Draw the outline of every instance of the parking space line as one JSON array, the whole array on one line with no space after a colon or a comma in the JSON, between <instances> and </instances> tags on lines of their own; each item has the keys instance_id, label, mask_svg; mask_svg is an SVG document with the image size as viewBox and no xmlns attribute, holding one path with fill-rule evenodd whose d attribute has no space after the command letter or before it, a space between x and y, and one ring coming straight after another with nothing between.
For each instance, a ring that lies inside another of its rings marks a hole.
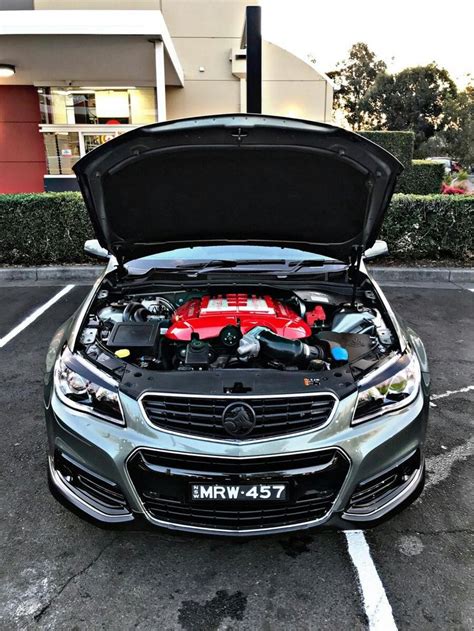
<instances>
[{"instance_id":1,"label":"parking space line","mask_svg":"<svg viewBox=\"0 0 474 631\"><path fill-rule=\"evenodd\" d=\"M383 585L375 567L366 538L363 532L359 530L344 531L347 542L348 549L352 562L357 572L362 599L369 626L370 631L396 631L397 629L393 616L392 609L386 595Z\"/></svg>"},{"instance_id":2,"label":"parking space line","mask_svg":"<svg viewBox=\"0 0 474 631\"><path fill-rule=\"evenodd\" d=\"M431 396L431 400L435 400L447 397L456 394L470 392L468 391L474 390L474 385L470 385L453 391L449 390L444 393L439 394L435 394Z\"/></svg>"},{"instance_id":3,"label":"parking space line","mask_svg":"<svg viewBox=\"0 0 474 631\"><path fill-rule=\"evenodd\" d=\"M464 393L474 390L474 385L471 385L452 391L449 390L444 393L431 395L430 400L430 407L436 408L437 406L433 401L457 394Z\"/></svg>"},{"instance_id":4,"label":"parking space line","mask_svg":"<svg viewBox=\"0 0 474 631\"><path fill-rule=\"evenodd\" d=\"M0 338L0 348L2 348L38 318L65 295L76 286L72 284L65 287L44 304L38 308L15 327L8 333L4 337Z\"/></svg>"}]
</instances>

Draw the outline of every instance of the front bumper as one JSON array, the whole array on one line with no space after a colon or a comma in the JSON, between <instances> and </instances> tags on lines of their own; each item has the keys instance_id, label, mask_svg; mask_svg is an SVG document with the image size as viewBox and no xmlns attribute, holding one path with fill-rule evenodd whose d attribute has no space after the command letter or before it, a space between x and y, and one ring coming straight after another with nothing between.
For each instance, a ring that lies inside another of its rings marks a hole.
<instances>
[{"instance_id":1,"label":"front bumper","mask_svg":"<svg viewBox=\"0 0 474 631\"><path fill-rule=\"evenodd\" d=\"M66 406L53 395L46 413L48 427L50 483L75 508L98 522L114 524L134 521L142 515L151 524L177 530L228 535L253 535L285 532L322 525L344 527L371 525L388 516L417 496L423 484L424 474L423 452L428 412L428 398L421 392L409 407L351 428L350 422L356 394L341 400L331 421L325 428L295 436L249 443L215 442L174 435L151 427L145 422L138 402L124 395L121 400L128 426L119 427L76 411ZM286 509L256 505L237 510L230 506L204 506L203 510L191 507L185 490L191 482L222 483L248 483L289 482L292 499Z\"/></svg>"}]
</instances>

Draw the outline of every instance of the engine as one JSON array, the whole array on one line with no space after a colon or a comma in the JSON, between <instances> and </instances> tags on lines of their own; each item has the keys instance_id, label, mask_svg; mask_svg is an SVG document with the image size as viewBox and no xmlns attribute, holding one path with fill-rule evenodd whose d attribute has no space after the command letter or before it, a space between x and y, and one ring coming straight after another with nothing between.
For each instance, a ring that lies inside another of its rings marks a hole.
<instances>
[{"instance_id":1,"label":"engine","mask_svg":"<svg viewBox=\"0 0 474 631\"><path fill-rule=\"evenodd\" d=\"M393 344L393 339L378 310L359 304L352 306L334 296L315 293L302 297L292 291L278 296L274 291L257 293L241 290L233 292L178 292L164 295L114 295L103 289L98 295L81 332L80 340L86 354L92 359L110 366L117 360L156 370L209 370L225 368L272 368L284 370L324 370L383 353Z\"/></svg>"},{"instance_id":2,"label":"engine","mask_svg":"<svg viewBox=\"0 0 474 631\"><path fill-rule=\"evenodd\" d=\"M263 296L251 295L244 293L233 293L222 295L212 296L208 295L191 300L182 306L174 313L171 326L166 333L166 337L171 340L190 341L193 335L198 335L201 340L219 337L226 327L238 328L242 336L257 326L265 327L277 334L289 339L305 338L311 336L311 329L305 321L286 305L268 295Z\"/></svg>"}]
</instances>

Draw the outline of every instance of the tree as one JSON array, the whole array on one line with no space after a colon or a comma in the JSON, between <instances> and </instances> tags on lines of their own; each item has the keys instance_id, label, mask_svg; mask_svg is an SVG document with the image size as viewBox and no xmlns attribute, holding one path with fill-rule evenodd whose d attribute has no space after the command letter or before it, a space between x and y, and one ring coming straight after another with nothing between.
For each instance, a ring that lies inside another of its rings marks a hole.
<instances>
[{"instance_id":1,"label":"tree","mask_svg":"<svg viewBox=\"0 0 474 631\"><path fill-rule=\"evenodd\" d=\"M454 98L448 100L444 106L445 129L436 134L425 143L421 148L425 156L434 155L440 155L439 151L433 153L437 145L444 148L442 154L447 155L458 160L466 167L474 165L474 85L469 85L465 90L461 92Z\"/></svg>"},{"instance_id":2,"label":"tree","mask_svg":"<svg viewBox=\"0 0 474 631\"><path fill-rule=\"evenodd\" d=\"M343 110L347 121L353 129L360 130L364 125L364 117L360 107L361 102L365 94L373 84L378 75L386 71L386 65L384 61L377 59L375 54L371 51L365 43L360 42L352 45L347 59L338 63L335 71L328 73L339 87L334 96L335 104Z\"/></svg>"},{"instance_id":3,"label":"tree","mask_svg":"<svg viewBox=\"0 0 474 631\"><path fill-rule=\"evenodd\" d=\"M447 71L433 64L405 69L397 74L392 75L385 73L378 76L373 85L364 96L360 105L363 117L370 128L381 130L412 130L415 134L415 150L437 132L446 129L450 123L449 117L445 112L448 103L457 96L457 89Z\"/></svg>"}]
</instances>

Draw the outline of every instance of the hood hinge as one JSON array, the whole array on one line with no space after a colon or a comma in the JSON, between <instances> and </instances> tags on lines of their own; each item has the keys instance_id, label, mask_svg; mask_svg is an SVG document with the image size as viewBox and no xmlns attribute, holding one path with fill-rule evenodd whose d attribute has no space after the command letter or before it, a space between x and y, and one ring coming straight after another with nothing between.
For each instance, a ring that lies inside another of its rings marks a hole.
<instances>
[{"instance_id":1,"label":"hood hinge","mask_svg":"<svg viewBox=\"0 0 474 631\"><path fill-rule=\"evenodd\" d=\"M359 275L360 266L364 250L364 246L360 245L354 245L351 251L349 273L349 278L352 284L352 291L351 306L354 307L355 306L356 294L358 285Z\"/></svg>"}]
</instances>

